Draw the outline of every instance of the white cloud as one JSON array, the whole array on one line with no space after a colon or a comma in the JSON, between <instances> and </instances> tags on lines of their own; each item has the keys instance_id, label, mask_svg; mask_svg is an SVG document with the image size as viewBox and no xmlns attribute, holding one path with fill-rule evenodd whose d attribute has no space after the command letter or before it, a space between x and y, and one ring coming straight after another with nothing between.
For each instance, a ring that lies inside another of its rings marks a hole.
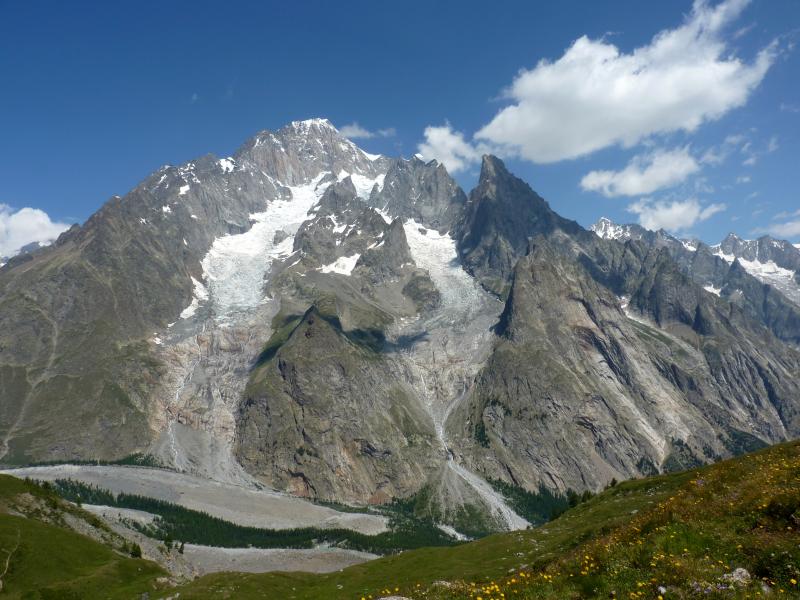
<instances>
[{"instance_id":1,"label":"white cloud","mask_svg":"<svg viewBox=\"0 0 800 600\"><path fill-rule=\"evenodd\" d=\"M639 216L639 223L644 227L651 230L665 229L671 231L683 231L708 218L726 209L725 204L712 204L702 207L697 199L690 199L682 201L653 201L649 199L643 199L630 205L627 210Z\"/></svg>"},{"instance_id":2,"label":"white cloud","mask_svg":"<svg viewBox=\"0 0 800 600\"><path fill-rule=\"evenodd\" d=\"M742 175L744 176L739 176L735 179L737 184L741 184L750 183L752 178L748 175Z\"/></svg>"},{"instance_id":3,"label":"white cloud","mask_svg":"<svg viewBox=\"0 0 800 600\"><path fill-rule=\"evenodd\" d=\"M23 208L15 212L10 206L0 203L0 257L14 255L24 246L33 242L39 242L43 244L48 244L54 241L58 235L71 226L66 223L54 222L43 210L31 208Z\"/></svg>"},{"instance_id":4,"label":"white cloud","mask_svg":"<svg viewBox=\"0 0 800 600\"><path fill-rule=\"evenodd\" d=\"M714 6L703 0L696 0L690 14L680 27L658 33L649 44L626 53L605 40L593 40L585 36L576 40L559 59L553 62L542 60L532 70L521 70L506 93L514 102L500 112L474 136L500 147L504 154L516 154L533 162L546 163L578 157L612 145L633 146L649 136L681 130L691 132L706 121L717 119L732 109L744 105L749 95L759 84L774 61L777 51L775 43L761 50L751 62L745 62L733 55L723 36L725 28L740 15L749 0L726 0Z\"/></svg>"},{"instance_id":5,"label":"white cloud","mask_svg":"<svg viewBox=\"0 0 800 600\"><path fill-rule=\"evenodd\" d=\"M766 152L769 153L775 152L779 149L779 145L777 136L772 136L769 141L768 144Z\"/></svg>"},{"instance_id":6,"label":"white cloud","mask_svg":"<svg viewBox=\"0 0 800 600\"><path fill-rule=\"evenodd\" d=\"M754 231L757 233L768 233L776 237L783 238L800 238L800 209L792 211L783 211L777 214L773 218L774 222L767 227ZM784 222L777 222L779 220Z\"/></svg>"},{"instance_id":7,"label":"white cloud","mask_svg":"<svg viewBox=\"0 0 800 600\"><path fill-rule=\"evenodd\" d=\"M353 122L353 123L345 125L339 130L343 136L349 139L369 139L377 137L392 137L396 135L396 130L393 128L388 128L372 131L362 127L358 122Z\"/></svg>"},{"instance_id":8,"label":"white cloud","mask_svg":"<svg viewBox=\"0 0 800 600\"><path fill-rule=\"evenodd\" d=\"M483 144L473 145L465 140L463 133L453 130L448 122L441 126L427 126L424 132L425 141L418 145L418 152L426 160L436 159L444 165L450 173L459 172L480 161L482 154L489 152L489 148Z\"/></svg>"},{"instance_id":9,"label":"white cloud","mask_svg":"<svg viewBox=\"0 0 800 600\"><path fill-rule=\"evenodd\" d=\"M579 183L584 190L597 191L608 197L624 195L629 196L648 194L660 189L666 188L679 184L692 174L699 170L699 166L686 147L669 150L659 149L647 154L635 156L622 171L598 170L589 172Z\"/></svg>"},{"instance_id":10,"label":"white cloud","mask_svg":"<svg viewBox=\"0 0 800 600\"><path fill-rule=\"evenodd\" d=\"M800 219L779 223L774 223L763 230L776 237L783 238L800 238Z\"/></svg>"},{"instance_id":11,"label":"white cloud","mask_svg":"<svg viewBox=\"0 0 800 600\"><path fill-rule=\"evenodd\" d=\"M744 134L732 134L727 136L719 146L709 148L703 155L699 161L704 164L717 165L724 163L731 153L735 151L738 146L742 146L741 151L744 152L744 149L749 147L750 143Z\"/></svg>"},{"instance_id":12,"label":"white cloud","mask_svg":"<svg viewBox=\"0 0 800 600\"><path fill-rule=\"evenodd\" d=\"M774 220L785 219L791 217L800 217L800 209L792 212L787 211L783 211L777 214L773 218Z\"/></svg>"}]
</instances>

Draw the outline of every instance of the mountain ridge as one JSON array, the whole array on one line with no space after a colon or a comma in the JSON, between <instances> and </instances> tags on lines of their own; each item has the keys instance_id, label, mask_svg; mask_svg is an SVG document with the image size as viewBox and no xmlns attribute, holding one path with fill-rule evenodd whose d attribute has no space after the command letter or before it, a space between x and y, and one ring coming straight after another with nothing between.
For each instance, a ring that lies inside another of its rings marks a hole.
<instances>
[{"instance_id":1,"label":"mountain ridge","mask_svg":"<svg viewBox=\"0 0 800 600\"><path fill-rule=\"evenodd\" d=\"M499 480L530 490L600 489L609 481L713 460L797 435L800 311L782 291L751 276L744 267L748 249L730 263L705 244L603 224L620 239L607 240L561 216L497 157L484 156L478 186L467 196L438 162L369 155L341 136L328 120L312 119L254 135L229 159L207 155L176 167L163 167L47 247L0 269L0 374L2 457L8 463L91 458L115 459L141 452L176 470L246 486L262 485L321 500L378 503L429 491L428 509L443 524L457 523L467 509L494 528L511 529L526 523L485 480Z\"/></svg>"}]
</instances>

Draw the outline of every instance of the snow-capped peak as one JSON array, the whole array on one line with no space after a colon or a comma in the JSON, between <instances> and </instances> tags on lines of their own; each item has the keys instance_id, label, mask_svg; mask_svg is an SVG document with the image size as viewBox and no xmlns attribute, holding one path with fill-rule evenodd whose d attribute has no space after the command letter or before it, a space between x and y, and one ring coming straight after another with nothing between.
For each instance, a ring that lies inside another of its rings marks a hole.
<instances>
[{"instance_id":1,"label":"snow-capped peak","mask_svg":"<svg viewBox=\"0 0 800 600\"><path fill-rule=\"evenodd\" d=\"M591 226L591 230L602 239L616 239L614 240L625 239L629 234L629 227L618 225L606 217L601 217L595 224Z\"/></svg>"},{"instance_id":2,"label":"snow-capped peak","mask_svg":"<svg viewBox=\"0 0 800 600\"><path fill-rule=\"evenodd\" d=\"M331 121L325 118L312 118L307 120L292 121L287 127L295 130L299 133L305 134L314 129L328 129L338 133L338 131L331 122Z\"/></svg>"}]
</instances>

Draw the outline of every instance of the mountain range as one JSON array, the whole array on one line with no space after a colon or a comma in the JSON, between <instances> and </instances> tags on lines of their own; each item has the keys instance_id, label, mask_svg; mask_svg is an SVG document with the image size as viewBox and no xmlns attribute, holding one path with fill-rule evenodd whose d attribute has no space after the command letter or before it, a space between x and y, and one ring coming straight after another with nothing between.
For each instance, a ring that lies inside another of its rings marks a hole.
<instances>
[{"instance_id":1,"label":"mountain range","mask_svg":"<svg viewBox=\"0 0 800 600\"><path fill-rule=\"evenodd\" d=\"M327 119L312 119L257 133L230 157L204 156L179 166L165 166L45 247L12 257L0 270L0 461L8 465L147 456L164 467L228 483L255 484L315 500L369 505L415 496L444 524L477 514L493 529L520 529L528 525L497 493L497 482L531 491L599 490L611 481L691 467L798 436L800 425L800 248L766 237L747 242L731 234L716 247L602 219L589 231L562 216L494 156L484 156L478 186L466 195L440 162L370 155L342 136Z\"/></svg>"}]
</instances>

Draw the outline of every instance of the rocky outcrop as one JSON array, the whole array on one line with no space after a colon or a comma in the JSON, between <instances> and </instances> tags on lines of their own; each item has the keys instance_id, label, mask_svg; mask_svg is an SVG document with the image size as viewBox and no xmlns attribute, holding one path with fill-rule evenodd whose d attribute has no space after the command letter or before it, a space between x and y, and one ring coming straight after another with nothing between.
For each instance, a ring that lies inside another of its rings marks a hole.
<instances>
[{"instance_id":1,"label":"rocky outcrop","mask_svg":"<svg viewBox=\"0 0 800 600\"><path fill-rule=\"evenodd\" d=\"M429 419L403 380L374 349L361 344L356 332L345 333L336 316L313 307L303 315L283 345L254 372L241 407L237 435L237 455L246 469L271 486L298 495L330 500L381 502L416 491L429 474L436 456L435 434Z\"/></svg>"},{"instance_id":2,"label":"rocky outcrop","mask_svg":"<svg viewBox=\"0 0 800 600\"><path fill-rule=\"evenodd\" d=\"M509 173L501 160L493 156L484 156L478 185L470 194L463 221L457 229L458 249L465 269L480 280L490 291L502 296L507 294L516 261L525 254L529 239L538 234L548 234L558 229L573 232L581 228L575 223L564 219L552 211L547 203L524 182Z\"/></svg>"},{"instance_id":3,"label":"rocky outcrop","mask_svg":"<svg viewBox=\"0 0 800 600\"><path fill-rule=\"evenodd\" d=\"M754 240L743 240L730 233L721 244L711 247L697 240L681 240L662 230L654 232L635 224L617 225L603 217L591 229L601 238L622 241L640 241L650 247L666 250L684 273L710 293L720 296L745 311L750 317L767 325L777 338L796 345L800 344L800 287L795 282L800 272L800 251L788 242L775 240L767 236Z\"/></svg>"},{"instance_id":4,"label":"rocky outcrop","mask_svg":"<svg viewBox=\"0 0 800 600\"><path fill-rule=\"evenodd\" d=\"M460 444L474 469L532 488L540 484L561 489L599 489L612 478L627 478L696 464L798 435L800 425L797 403L800 355L776 341L766 329L701 289L682 274L665 250L648 249L639 242L602 242L608 255L600 266L581 250L582 260L574 260L574 241L538 239L515 269L513 284L500 325L501 337L469 400L448 420L448 427L460 435Z\"/></svg>"},{"instance_id":5,"label":"rocky outcrop","mask_svg":"<svg viewBox=\"0 0 800 600\"><path fill-rule=\"evenodd\" d=\"M388 169L381 188L374 190L369 199L370 205L403 220L410 219L426 227L445 233L451 231L462 219L466 201L466 195L447 172L444 165L434 160L426 163L413 156L410 160L397 159Z\"/></svg>"}]
</instances>

